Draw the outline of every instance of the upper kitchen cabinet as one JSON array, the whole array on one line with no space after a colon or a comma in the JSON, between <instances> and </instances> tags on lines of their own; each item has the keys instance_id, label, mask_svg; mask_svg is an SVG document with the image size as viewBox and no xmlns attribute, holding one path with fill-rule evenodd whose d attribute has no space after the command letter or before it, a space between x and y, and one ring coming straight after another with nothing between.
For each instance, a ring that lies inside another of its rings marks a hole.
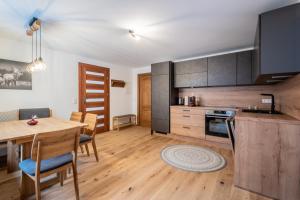
<instances>
[{"instance_id":1,"label":"upper kitchen cabinet","mask_svg":"<svg viewBox=\"0 0 300 200\"><path fill-rule=\"evenodd\" d=\"M208 58L208 86L235 86L237 83L237 63L236 54L226 54L224 55L216 56Z\"/></svg>"},{"instance_id":2,"label":"upper kitchen cabinet","mask_svg":"<svg viewBox=\"0 0 300 200\"><path fill-rule=\"evenodd\" d=\"M251 85L252 83L252 52L254 51L243 51L245 52L241 52L237 53L237 85Z\"/></svg>"},{"instance_id":3,"label":"upper kitchen cabinet","mask_svg":"<svg viewBox=\"0 0 300 200\"><path fill-rule=\"evenodd\" d=\"M267 84L279 82L292 75L300 72L300 3L281 8L261 14L259 17L258 27L255 42L256 52L254 58L253 81L257 84Z\"/></svg>"},{"instance_id":4,"label":"upper kitchen cabinet","mask_svg":"<svg viewBox=\"0 0 300 200\"><path fill-rule=\"evenodd\" d=\"M174 78L176 88L195 87L203 87L207 86L207 58L202 58L204 59L200 59L185 61L175 63L175 80Z\"/></svg>"},{"instance_id":5,"label":"upper kitchen cabinet","mask_svg":"<svg viewBox=\"0 0 300 200\"><path fill-rule=\"evenodd\" d=\"M152 96L152 124L151 130L156 132L169 133L170 131L170 106L175 104L177 92L174 88L173 82L174 72L174 67L172 62L164 62L151 65L152 80L151 82L152 86L151 88Z\"/></svg>"}]
</instances>

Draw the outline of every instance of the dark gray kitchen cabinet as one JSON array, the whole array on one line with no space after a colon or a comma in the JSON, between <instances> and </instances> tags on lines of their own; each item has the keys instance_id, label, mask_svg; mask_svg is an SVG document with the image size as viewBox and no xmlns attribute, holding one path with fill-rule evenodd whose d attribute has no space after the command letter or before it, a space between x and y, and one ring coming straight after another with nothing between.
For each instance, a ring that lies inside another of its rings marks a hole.
<instances>
[{"instance_id":1,"label":"dark gray kitchen cabinet","mask_svg":"<svg viewBox=\"0 0 300 200\"><path fill-rule=\"evenodd\" d=\"M257 56L255 57L254 80L256 84L262 84L277 83L292 75L296 74L300 72L300 3L295 4L267 12L260 15L258 25L255 48Z\"/></svg>"},{"instance_id":2,"label":"dark gray kitchen cabinet","mask_svg":"<svg viewBox=\"0 0 300 200\"><path fill-rule=\"evenodd\" d=\"M242 85L251 85L252 83L252 52L254 51L243 51L245 52L241 52L237 53L237 85L241 86Z\"/></svg>"},{"instance_id":3,"label":"dark gray kitchen cabinet","mask_svg":"<svg viewBox=\"0 0 300 200\"><path fill-rule=\"evenodd\" d=\"M237 54L226 54L224 55L216 56L208 58L208 86L235 86L237 82L237 77L236 75L237 71L236 60L237 62L236 55Z\"/></svg>"},{"instance_id":4,"label":"dark gray kitchen cabinet","mask_svg":"<svg viewBox=\"0 0 300 200\"><path fill-rule=\"evenodd\" d=\"M163 62L161 63L152 64L151 67L152 80L151 83L152 84L151 88L152 114L151 119L152 117L151 129L152 133L154 131L164 133L170 133L170 105L175 105L177 95L177 91L174 87L174 79L173 81L174 73L174 67L172 62Z\"/></svg>"},{"instance_id":5,"label":"dark gray kitchen cabinet","mask_svg":"<svg viewBox=\"0 0 300 200\"><path fill-rule=\"evenodd\" d=\"M175 75L175 80L174 78L175 84L175 88L197 87L203 87L207 86L207 58L203 58L201 59L200 59L185 61L175 63L175 69L174 67Z\"/></svg>"}]
</instances>

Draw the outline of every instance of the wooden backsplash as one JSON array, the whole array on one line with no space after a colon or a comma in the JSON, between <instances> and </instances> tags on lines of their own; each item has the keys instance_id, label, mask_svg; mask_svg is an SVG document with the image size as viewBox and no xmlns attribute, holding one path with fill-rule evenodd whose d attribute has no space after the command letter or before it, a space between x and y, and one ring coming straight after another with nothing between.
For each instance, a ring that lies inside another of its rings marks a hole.
<instances>
[{"instance_id":1,"label":"wooden backsplash","mask_svg":"<svg viewBox=\"0 0 300 200\"><path fill-rule=\"evenodd\" d=\"M284 113L294 117L300 120L300 74L280 84L275 85L263 86L255 86L233 87L225 87L203 88L188 88L179 90L179 96L196 96L200 97L202 106L213 106L244 107L248 107L248 105L256 105L260 108L266 109L270 108L270 104L262 104L261 102L262 96L259 95L262 93L270 93L275 95L276 109Z\"/></svg>"},{"instance_id":2,"label":"wooden backsplash","mask_svg":"<svg viewBox=\"0 0 300 200\"><path fill-rule=\"evenodd\" d=\"M300 74L280 84L276 85L276 92L275 90L276 99L278 99L280 103L280 109L282 112L294 117L300 120Z\"/></svg>"},{"instance_id":3,"label":"wooden backsplash","mask_svg":"<svg viewBox=\"0 0 300 200\"><path fill-rule=\"evenodd\" d=\"M242 87L225 87L203 88L192 88L180 89L179 96L193 96L200 97L200 104L203 106L213 106L244 107L248 107L248 105L254 106L255 105L261 108L270 108L270 105L261 103L262 96L259 94L264 93L269 93L273 94L275 89L274 86L244 86Z\"/></svg>"}]
</instances>

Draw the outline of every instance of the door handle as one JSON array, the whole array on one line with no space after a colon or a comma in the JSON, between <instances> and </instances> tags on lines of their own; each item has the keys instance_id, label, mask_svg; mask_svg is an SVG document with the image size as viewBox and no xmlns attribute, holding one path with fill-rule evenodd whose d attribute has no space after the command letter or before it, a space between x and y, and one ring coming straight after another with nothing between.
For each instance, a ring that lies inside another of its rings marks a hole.
<instances>
[{"instance_id":1,"label":"door handle","mask_svg":"<svg viewBox=\"0 0 300 200\"><path fill-rule=\"evenodd\" d=\"M190 112L190 110L186 109L182 110L185 112Z\"/></svg>"},{"instance_id":2,"label":"door handle","mask_svg":"<svg viewBox=\"0 0 300 200\"><path fill-rule=\"evenodd\" d=\"M187 118L191 118L190 117L189 115L183 115L183 117Z\"/></svg>"}]
</instances>

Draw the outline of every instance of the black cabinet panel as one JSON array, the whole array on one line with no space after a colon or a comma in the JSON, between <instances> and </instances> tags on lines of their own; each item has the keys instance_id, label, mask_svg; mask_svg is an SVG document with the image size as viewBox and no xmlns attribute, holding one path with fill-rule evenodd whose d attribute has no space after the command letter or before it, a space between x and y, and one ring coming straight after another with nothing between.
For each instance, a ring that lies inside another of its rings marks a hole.
<instances>
[{"instance_id":1,"label":"black cabinet panel","mask_svg":"<svg viewBox=\"0 0 300 200\"><path fill-rule=\"evenodd\" d=\"M261 74L276 74L290 72L294 72L299 71L300 66L296 64L298 59L300 55L299 50L299 42L300 38L299 33L299 24L300 18L296 16L299 15L300 9L300 4L294 6L290 6L265 13L261 15Z\"/></svg>"},{"instance_id":2,"label":"black cabinet panel","mask_svg":"<svg viewBox=\"0 0 300 200\"><path fill-rule=\"evenodd\" d=\"M255 48L253 74L253 82L256 84L271 84L280 82L292 75L296 74L300 72L300 31L300 3L298 3L264 13L259 16L259 20L255 42Z\"/></svg>"},{"instance_id":3,"label":"black cabinet panel","mask_svg":"<svg viewBox=\"0 0 300 200\"><path fill-rule=\"evenodd\" d=\"M202 87L207 86L207 58L202 58L204 59L199 59L186 61L175 63L175 87L177 88L190 87Z\"/></svg>"},{"instance_id":4,"label":"black cabinet panel","mask_svg":"<svg viewBox=\"0 0 300 200\"><path fill-rule=\"evenodd\" d=\"M207 72L202 73L186 74L183 74L175 75L175 86L176 88L193 87L203 87L207 86Z\"/></svg>"},{"instance_id":5,"label":"black cabinet panel","mask_svg":"<svg viewBox=\"0 0 300 200\"><path fill-rule=\"evenodd\" d=\"M152 130L159 132L166 133L168 133L170 129L170 125L169 120L164 119L160 119L152 118Z\"/></svg>"},{"instance_id":6,"label":"black cabinet panel","mask_svg":"<svg viewBox=\"0 0 300 200\"><path fill-rule=\"evenodd\" d=\"M151 65L152 77L152 82L151 80L152 85L151 89L152 93L152 130L154 131L168 133L170 128L170 105L176 101L177 94L177 90L173 89L173 82L174 70L173 63L169 62L162 62L164 63L159 63Z\"/></svg>"},{"instance_id":7,"label":"black cabinet panel","mask_svg":"<svg viewBox=\"0 0 300 200\"><path fill-rule=\"evenodd\" d=\"M175 63L175 75L182 74L199 73L207 72L207 58L205 58L201 59L191 60L179 62Z\"/></svg>"},{"instance_id":8,"label":"black cabinet panel","mask_svg":"<svg viewBox=\"0 0 300 200\"><path fill-rule=\"evenodd\" d=\"M208 86L232 86L236 85L236 74L237 70L236 65L236 54L228 54L224 55L216 56L208 58Z\"/></svg>"},{"instance_id":9,"label":"black cabinet panel","mask_svg":"<svg viewBox=\"0 0 300 200\"><path fill-rule=\"evenodd\" d=\"M257 29L256 32L254 44L254 49L252 59L252 84L256 84L255 83L257 79L260 74L260 19L258 19Z\"/></svg>"},{"instance_id":10,"label":"black cabinet panel","mask_svg":"<svg viewBox=\"0 0 300 200\"><path fill-rule=\"evenodd\" d=\"M152 75L160 75L164 74L166 75L170 74L169 62L162 62L164 63L160 63L152 64L151 67L151 71Z\"/></svg>"},{"instance_id":11,"label":"black cabinet panel","mask_svg":"<svg viewBox=\"0 0 300 200\"><path fill-rule=\"evenodd\" d=\"M252 75L251 77L252 71L252 51L247 51L243 52L237 53L237 85L250 85L252 82Z\"/></svg>"},{"instance_id":12,"label":"black cabinet panel","mask_svg":"<svg viewBox=\"0 0 300 200\"><path fill-rule=\"evenodd\" d=\"M169 117L169 108L170 104L169 95L170 91L169 82L169 75L152 75L152 88L153 86L155 91L152 94L152 115L154 118L161 119L168 119Z\"/></svg>"}]
</instances>

